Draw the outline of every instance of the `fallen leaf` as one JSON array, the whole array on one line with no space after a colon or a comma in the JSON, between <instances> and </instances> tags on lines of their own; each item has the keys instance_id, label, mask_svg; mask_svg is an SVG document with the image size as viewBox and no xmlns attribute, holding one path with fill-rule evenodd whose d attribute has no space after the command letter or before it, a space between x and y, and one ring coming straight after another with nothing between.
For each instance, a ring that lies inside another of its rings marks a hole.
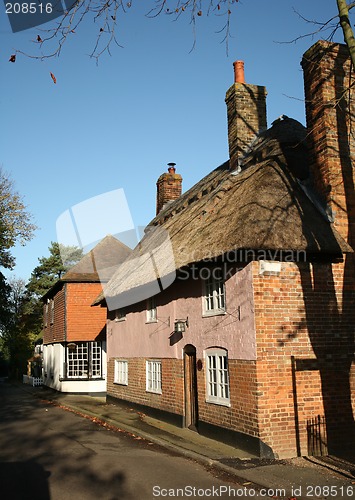
<instances>
[{"instance_id":1,"label":"fallen leaf","mask_svg":"<svg viewBox=\"0 0 355 500\"><path fill-rule=\"evenodd\" d=\"M50 72L50 75L55 85L57 82L56 78L52 72Z\"/></svg>"},{"instance_id":2,"label":"fallen leaf","mask_svg":"<svg viewBox=\"0 0 355 500\"><path fill-rule=\"evenodd\" d=\"M9 62L15 63L16 59L16 54L14 54L10 56Z\"/></svg>"}]
</instances>

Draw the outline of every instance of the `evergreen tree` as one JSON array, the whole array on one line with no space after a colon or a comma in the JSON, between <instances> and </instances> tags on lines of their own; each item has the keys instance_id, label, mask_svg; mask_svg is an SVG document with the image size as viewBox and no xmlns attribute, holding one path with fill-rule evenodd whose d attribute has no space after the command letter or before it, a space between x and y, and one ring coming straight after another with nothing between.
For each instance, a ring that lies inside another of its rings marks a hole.
<instances>
[{"instance_id":1,"label":"evergreen tree","mask_svg":"<svg viewBox=\"0 0 355 500\"><path fill-rule=\"evenodd\" d=\"M59 244L56 242L51 242L49 249L50 256L39 258L39 265L32 271L30 279L27 285L27 290L33 299L40 299L61 277L83 257L82 249L72 246L66 246Z\"/></svg>"}]
</instances>

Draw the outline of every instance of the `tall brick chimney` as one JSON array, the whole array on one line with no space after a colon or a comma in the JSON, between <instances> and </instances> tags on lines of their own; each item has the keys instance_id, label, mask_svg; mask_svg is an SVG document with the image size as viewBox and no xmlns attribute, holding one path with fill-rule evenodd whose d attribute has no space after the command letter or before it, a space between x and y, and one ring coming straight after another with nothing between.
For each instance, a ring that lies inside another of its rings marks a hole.
<instances>
[{"instance_id":1,"label":"tall brick chimney","mask_svg":"<svg viewBox=\"0 0 355 500\"><path fill-rule=\"evenodd\" d=\"M267 128L266 111L266 96L267 94L265 86L258 86L245 83L244 72L244 65L243 61L234 61L234 84L228 89L225 100L227 105L228 129L229 154L230 160L230 168L233 170L238 167L238 162L244 155L255 136Z\"/></svg>"},{"instance_id":2,"label":"tall brick chimney","mask_svg":"<svg viewBox=\"0 0 355 500\"><path fill-rule=\"evenodd\" d=\"M335 226L342 236L351 244L351 234L355 234L354 230L355 214L355 198L354 187L355 183L353 165L355 158L354 118L355 114L355 89L350 87L355 78L354 70L351 66L348 48L344 45L322 41L318 41L304 54L301 64L304 71L304 77L307 125L310 149L310 165L315 185L324 202L328 204L333 213Z\"/></svg>"},{"instance_id":3,"label":"tall brick chimney","mask_svg":"<svg viewBox=\"0 0 355 500\"><path fill-rule=\"evenodd\" d=\"M182 188L182 179L181 175L176 173L175 163L168 163L168 172L163 174L158 178L157 185L157 191L156 212L157 214L170 202L175 200L181 196Z\"/></svg>"}]
</instances>

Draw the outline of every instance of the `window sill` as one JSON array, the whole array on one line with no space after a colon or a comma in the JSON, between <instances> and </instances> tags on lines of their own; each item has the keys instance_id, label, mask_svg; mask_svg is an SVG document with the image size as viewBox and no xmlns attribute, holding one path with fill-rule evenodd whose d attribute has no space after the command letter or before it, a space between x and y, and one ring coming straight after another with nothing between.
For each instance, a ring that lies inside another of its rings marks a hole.
<instances>
[{"instance_id":1,"label":"window sill","mask_svg":"<svg viewBox=\"0 0 355 500\"><path fill-rule=\"evenodd\" d=\"M150 394L153 394L162 395L162 391L155 391L146 389L146 392Z\"/></svg>"},{"instance_id":2,"label":"window sill","mask_svg":"<svg viewBox=\"0 0 355 500\"><path fill-rule=\"evenodd\" d=\"M113 381L114 385L125 386L127 387L128 386L128 382L120 382L114 381L114 383Z\"/></svg>"},{"instance_id":3,"label":"window sill","mask_svg":"<svg viewBox=\"0 0 355 500\"><path fill-rule=\"evenodd\" d=\"M231 407L231 405L230 401L218 401L206 399L206 403L213 404L218 406Z\"/></svg>"},{"instance_id":4,"label":"window sill","mask_svg":"<svg viewBox=\"0 0 355 500\"><path fill-rule=\"evenodd\" d=\"M96 381L105 380L105 377L90 377L92 378L84 377L59 377L59 381L83 381L92 382Z\"/></svg>"},{"instance_id":5,"label":"window sill","mask_svg":"<svg viewBox=\"0 0 355 500\"><path fill-rule=\"evenodd\" d=\"M220 316L225 315L227 314L226 310L212 310L214 311L203 312L202 317L204 318L214 316Z\"/></svg>"},{"instance_id":6,"label":"window sill","mask_svg":"<svg viewBox=\"0 0 355 500\"><path fill-rule=\"evenodd\" d=\"M158 320L146 320L145 324L154 324L158 323Z\"/></svg>"}]
</instances>

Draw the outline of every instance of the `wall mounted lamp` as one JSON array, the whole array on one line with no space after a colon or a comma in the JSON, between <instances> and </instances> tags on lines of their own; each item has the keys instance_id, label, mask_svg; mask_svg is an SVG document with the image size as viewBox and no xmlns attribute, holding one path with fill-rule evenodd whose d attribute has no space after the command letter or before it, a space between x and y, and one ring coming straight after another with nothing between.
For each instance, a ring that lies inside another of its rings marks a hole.
<instances>
[{"instance_id":1,"label":"wall mounted lamp","mask_svg":"<svg viewBox=\"0 0 355 500\"><path fill-rule=\"evenodd\" d=\"M186 328L187 327L189 326L188 321L188 317L185 319L176 319L174 323L174 331L178 333L182 333L185 332Z\"/></svg>"}]
</instances>

